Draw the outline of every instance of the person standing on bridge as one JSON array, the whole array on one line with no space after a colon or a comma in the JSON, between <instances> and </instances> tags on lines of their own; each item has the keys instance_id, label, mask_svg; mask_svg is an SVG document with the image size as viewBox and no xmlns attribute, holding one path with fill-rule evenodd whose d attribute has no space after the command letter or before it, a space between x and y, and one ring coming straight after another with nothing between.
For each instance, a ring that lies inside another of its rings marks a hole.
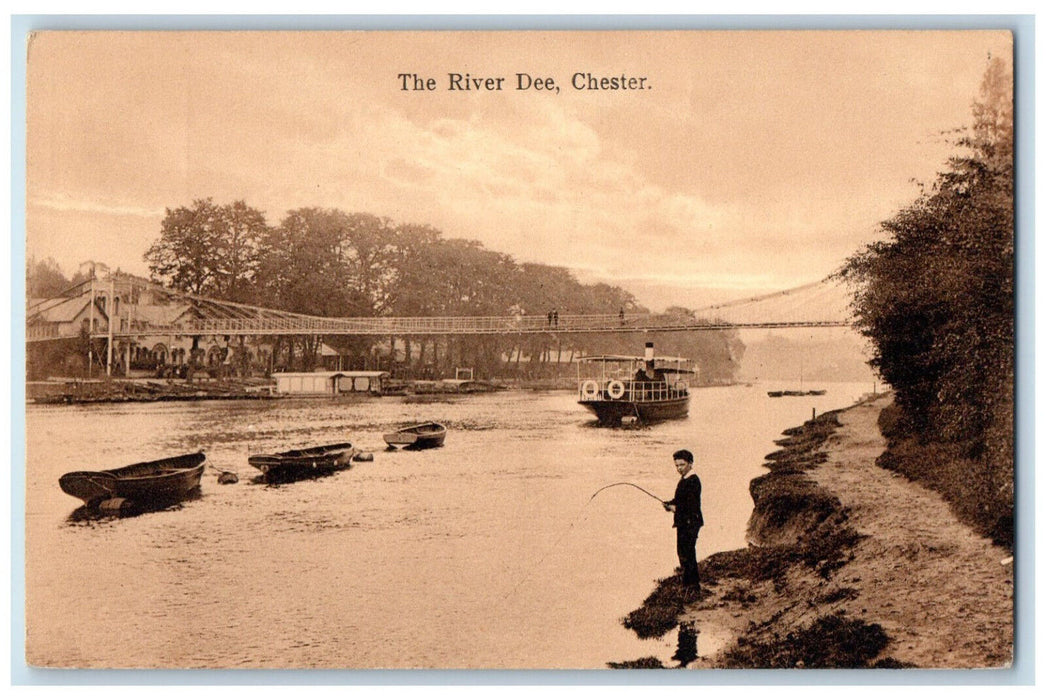
<instances>
[{"instance_id":1,"label":"person standing on bridge","mask_svg":"<svg viewBox=\"0 0 1046 700\"><path fill-rule=\"evenodd\" d=\"M672 454L676 469L680 476L673 499L664 502L665 510L674 513L673 526L676 530L677 554L682 572L682 582L699 592L700 588L696 550L696 544L699 532L704 523L701 508L701 481L693 470L694 460L693 454L689 450L681 449Z\"/></svg>"}]
</instances>

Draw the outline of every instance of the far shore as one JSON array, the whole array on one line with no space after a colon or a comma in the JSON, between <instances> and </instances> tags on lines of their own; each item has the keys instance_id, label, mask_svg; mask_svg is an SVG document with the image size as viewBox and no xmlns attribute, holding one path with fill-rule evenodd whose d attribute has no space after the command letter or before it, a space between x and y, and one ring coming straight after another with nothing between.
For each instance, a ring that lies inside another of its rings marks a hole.
<instances>
[{"instance_id":1,"label":"far shore","mask_svg":"<svg viewBox=\"0 0 1046 700\"><path fill-rule=\"evenodd\" d=\"M749 548L714 554L701 561L702 591L699 597L680 585L678 573L661 580L646 601L622 622L641 637L660 637L675 629L692 630L697 649L680 660L688 668L865 668L998 669L1012 665L1014 634L1014 566L1012 552L981 536L959 520L939 494L875 464L887 445L878 428L879 413L893 401L890 395L876 395L844 410L827 413L785 433L780 450L767 456L769 472L751 482L754 509L748 528ZM609 663L616 668L662 668L655 658ZM708 637L727 640L712 651L702 652L702 629Z\"/></svg>"},{"instance_id":2,"label":"far shore","mask_svg":"<svg viewBox=\"0 0 1046 700\"><path fill-rule=\"evenodd\" d=\"M46 404L84 404L174 401L284 399L291 398L316 398L314 394L280 394L275 391L275 380L262 376L253 377L213 376L201 371L193 379L175 378L157 378L149 376L76 378L72 377L55 377L26 383L26 400L31 403ZM341 395L345 397L367 395L390 396L418 396L471 394L512 389L526 391L577 391L577 379L573 376L543 378L510 378L485 380L427 379L387 379L382 392L351 392ZM736 382L724 382L692 386L696 389L711 386L728 386Z\"/></svg>"}]
</instances>

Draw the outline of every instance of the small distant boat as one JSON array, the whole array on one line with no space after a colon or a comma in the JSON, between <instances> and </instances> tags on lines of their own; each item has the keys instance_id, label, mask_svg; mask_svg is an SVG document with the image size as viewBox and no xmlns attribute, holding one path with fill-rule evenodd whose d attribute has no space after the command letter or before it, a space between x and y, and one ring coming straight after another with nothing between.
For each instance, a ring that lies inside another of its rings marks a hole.
<instances>
[{"instance_id":1,"label":"small distant boat","mask_svg":"<svg viewBox=\"0 0 1046 700\"><path fill-rule=\"evenodd\" d=\"M767 391L768 397L780 397L785 396L790 397L813 396L820 396L826 394L826 390L822 389L808 390L803 389L803 360L800 356L799 369L799 390L785 390Z\"/></svg>"},{"instance_id":2,"label":"small distant boat","mask_svg":"<svg viewBox=\"0 0 1046 700\"><path fill-rule=\"evenodd\" d=\"M404 428L384 435L383 438L390 447L402 447L406 449L422 449L438 447L444 445L447 429L441 423L430 422Z\"/></svg>"},{"instance_id":3,"label":"small distant boat","mask_svg":"<svg viewBox=\"0 0 1046 700\"><path fill-rule=\"evenodd\" d=\"M173 504L186 498L199 487L206 460L204 452L198 452L146 462L137 463L116 469L100 471L77 471L64 474L59 479L60 488L66 493L80 499L90 508L96 507L104 501L117 498L132 502L137 506L145 508Z\"/></svg>"},{"instance_id":4,"label":"small distant boat","mask_svg":"<svg viewBox=\"0 0 1046 700\"><path fill-rule=\"evenodd\" d=\"M280 483L327 474L351 466L351 460L355 453L351 443L345 442L275 453L262 453L250 455L247 462L261 472L268 483Z\"/></svg>"}]
</instances>

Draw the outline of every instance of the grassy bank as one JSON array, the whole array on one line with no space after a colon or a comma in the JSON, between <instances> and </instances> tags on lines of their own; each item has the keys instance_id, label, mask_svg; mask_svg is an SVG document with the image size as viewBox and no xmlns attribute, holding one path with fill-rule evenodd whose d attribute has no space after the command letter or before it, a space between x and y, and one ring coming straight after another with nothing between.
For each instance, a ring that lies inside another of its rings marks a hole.
<instances>
[{"instance_id":1,"label":"grassy bank","mask_svg":"<svg viewBox=\"0 0 1046 700\"><path fill-rule=\"evenodd\" d=\"M678 574L659 581L653 593L622 622L642 638L659 637L675 627L688 606L713 599L743 609L756 601L753 590L765 584L782 591L789 576L801 569L827 582L846 559L860 536L848 524L848 514L837 498L804 475L807 470L824 462L827 456L822 447L839 425L837 413L831 411L788 431L776 444L781 448L766 457L769 472L753 480L750 487L755 509L749 526L750 539L759 546L714 554L702 562L703 593L699 598L682 585ZM777 618L754 625L722 657L723 668L866 667L884 648L887 637L880 626L834 614L826 614L799 628L786 628L776 624ZM616 667L651 667L651 659L642 659ZM845 588L833 589L829 596L847 596ZM900 665L890 659L878 661L875 665Z\"/></svg>"},{"instance_id":2,"label":"grassy bank","mask_svg":"<svg viewBox=\"0 0 1046 700\"><path fill-rule=\"evenodd\" d=\"M767 456L767 473L750 482L754 506L748 533L751 547L713 554L701 562L702 590L700 598L680 585L678 573L659 581L648 598L622 621L641 638L660 637L683 623L714 632L728 640L724 647L694 659L691 668L995 668L1012 661L1012 557L958 521L940 495L875 465L887 444L877 428L880 413L889 400L881 397L843 411L828 413L789 431L777 442L780 449ZM610 664L617 668L661 668L659 659L644 658Z\"/></svg>"}]
</instances>

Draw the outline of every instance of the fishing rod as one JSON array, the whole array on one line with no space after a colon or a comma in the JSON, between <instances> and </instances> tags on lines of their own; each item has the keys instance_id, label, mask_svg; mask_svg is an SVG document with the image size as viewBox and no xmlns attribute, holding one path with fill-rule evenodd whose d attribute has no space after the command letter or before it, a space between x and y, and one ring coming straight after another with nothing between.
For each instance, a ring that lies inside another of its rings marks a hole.
<instances>
[{"instance_id":1,"label":"fishing rod","mask_svg":"<svg viewBox=\"0 0 1046 700\"><path fill-rule=\"evenodd\" d=\"M619 486L629 486L639 490L640 491L663 504L665 503L665 501L652 493L633 483L629 482L617 482L602 487L592 494L588 502L590 502L601 492L612 487Z\"/></svg>"}]
</instances>

